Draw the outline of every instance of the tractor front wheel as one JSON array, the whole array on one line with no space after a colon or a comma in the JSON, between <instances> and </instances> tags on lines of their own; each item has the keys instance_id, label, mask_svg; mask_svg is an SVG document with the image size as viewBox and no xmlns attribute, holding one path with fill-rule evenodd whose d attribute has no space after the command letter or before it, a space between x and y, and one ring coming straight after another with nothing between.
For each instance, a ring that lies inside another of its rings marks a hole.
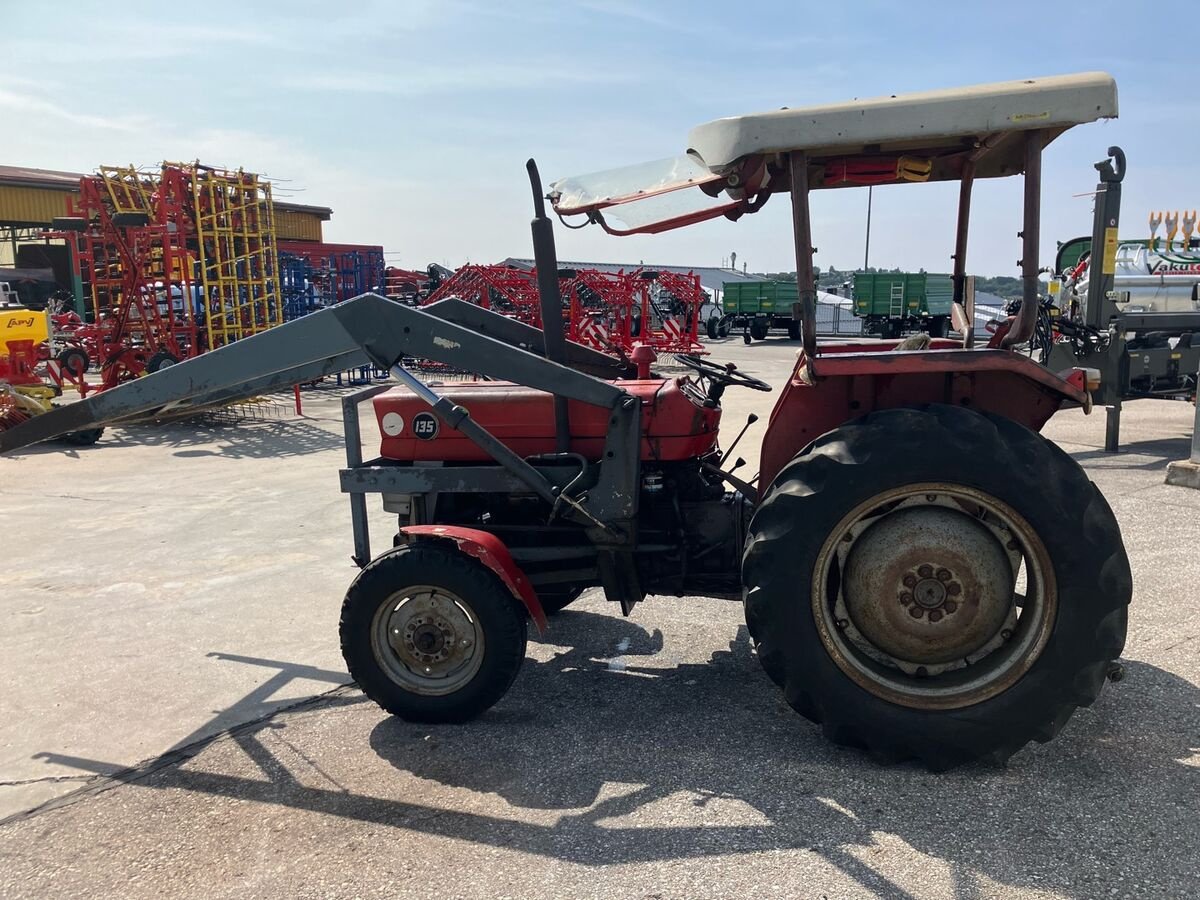
<instances>
[{"instance_id":1,"label":"tractor front wheel","mask_svg":"<svg viewBox=\"0 0 1200 900\"><path fill-rule=\"evenodd\" d=\"M782 688L790 705L821 726L834 743L864 748L885 762L914 758L939 771L983 757L1003 761L1031 740L1051 740L1076 708L1093 702L1124 643L1132 578L1115 516L1078 464L1050 442L1013 421L951 406L876 412L825 434L779 472L752 520L743 569L747 623L765 670Z\"/></svg>"},{"instance_id":2,"label":"tractor front wheel","mask_svg":"<svg viewBox=\"0 0 1200 900\"><path fill-rule=\"evenodd\" d=\"M526 647L525 610L497 577L480 562L437 542L417 542L392 550L368 564L349 588L342 609L340 627L341 648L350 673L367 696L388 712L413 722L462 722L478 716L499 700L512 684L523 661Z\"/></svg>"}]
</instances>

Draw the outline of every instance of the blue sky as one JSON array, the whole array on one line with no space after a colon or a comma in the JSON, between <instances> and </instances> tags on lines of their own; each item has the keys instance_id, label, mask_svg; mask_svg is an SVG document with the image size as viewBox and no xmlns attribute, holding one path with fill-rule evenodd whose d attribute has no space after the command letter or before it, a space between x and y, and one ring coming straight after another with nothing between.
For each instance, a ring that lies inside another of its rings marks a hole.
<instances>
[{"instance_id":1,"label":"blue sky","mask_svg":"<svg viewBox=\"0 0 1200 900\"><path fill-rule=\"evenodd\" d=\"M1124 233L1142 234L1149 209L1200 206L1200 58L1196 54L1200 25L1179 6L1138 14L1136 4L854 2L637 3L620 0L546 3L469 0L266 4L57 3L52 6L4 0L5 62L0 77L1 163L87 171L102 163L153 164L164 158L192 159L264 172L276 182L278 197L334 208L326 239L383 244L395 264L486 262L530 254L524 159L535 156L546 180L681 153L689 127L719 116L899 92L1098 69L1117 77L1121 111L1119 120L1077 128L1051 145L1045 158L1043 261L1052 255L1055 240L1090 232L1091 200L1095 162L1113 142L1127 150L1130 167L1124 194ZM660 236L614 238L594 228L558 234L560 258L716 265L733 250L754 270L793 269L788 204L777 202L737 223L718 221ZM888 187L876 190L871 263L946 271L953 238L953 185ZM977 185L969 269L981 275L1017 274L1020 180L1006 179ZM851 268L861 263L866 189L818 193L813 199L818 265Z\"/></svg>"}]
</instances>

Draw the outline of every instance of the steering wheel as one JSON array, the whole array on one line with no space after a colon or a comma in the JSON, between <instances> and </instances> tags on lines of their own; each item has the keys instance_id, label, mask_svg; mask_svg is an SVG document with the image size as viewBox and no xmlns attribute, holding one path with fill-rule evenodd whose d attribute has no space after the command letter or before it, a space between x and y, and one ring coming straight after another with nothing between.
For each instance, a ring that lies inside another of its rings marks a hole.
<instances>
[{"instance_id":1,"label":"steering wheel","mask_svg":"<svg viewBox=\"0 0 1200 900\"><path fill-rule=\"evenodd\" d=\"M719 399L725 388L731 386L746 387L758 391L769 392L773 389L770 384L741 372L731 363L723 366L693 355L677 354L675 358L681 364L709 380L712 384L708 395L714 400Z\"/></svg>"}]
</instances>

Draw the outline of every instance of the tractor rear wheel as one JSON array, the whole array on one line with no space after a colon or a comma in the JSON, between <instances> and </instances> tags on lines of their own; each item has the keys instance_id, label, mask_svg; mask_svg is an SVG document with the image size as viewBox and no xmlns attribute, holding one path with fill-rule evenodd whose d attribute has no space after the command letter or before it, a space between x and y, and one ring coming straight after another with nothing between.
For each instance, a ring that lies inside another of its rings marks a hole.
<instances>
[{"instance_id":1,"label":"tractor rear wheel","mask_svg":"<svg viewBox=\"0 0 1200 900\"><path fill-rule=\"evenodd\" d=\"M341 612L340 633L342 651L350 673L366 695L388 712L413 722L462 722L478 716L499 700L513 683L526 651L526 611L494 574L476 560L437 542L417 542L387 552L365 567L348 590Z\"/></svg>"},{"instance_id":2,"label":"tractor rear wheel","mask_svg":"<svg viewBox=\"0 0 1200 900\"><path fill-rule=\"evenodd\" d=\"M952 406L875 412L824 435L795 457L777 476L752 520L743 567L746 617L761 663L795 709L822 726L827 737L839 744L864 748L885 762L913 758L938 771L984 757L1002 762L1031 740L1051 740L1076 708L1093 702L1124 643L1132 587L1129 565L1117 523L1106 501L1077 464L1048 440L1012 421Z\"/></svg>"}]
</instances>

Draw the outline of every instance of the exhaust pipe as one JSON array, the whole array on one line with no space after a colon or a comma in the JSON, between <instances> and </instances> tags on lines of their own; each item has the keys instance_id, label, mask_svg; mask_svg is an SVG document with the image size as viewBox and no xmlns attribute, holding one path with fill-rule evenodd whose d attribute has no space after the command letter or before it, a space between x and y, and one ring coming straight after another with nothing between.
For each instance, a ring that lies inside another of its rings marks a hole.
<instances>
[{"instance_id":1,"label":"exhaust pipe","mask_svg":"<svg viewBox=\"0 0 1200 900\"><path fill-rule=\"evenodd\" d=\"M567 366L561 294L552 222L547 216L540 178L535 160L531 158L526 163L533 196L535 214L531 224L531 229L544 339L545 357L553 362ZM570 429L567 397L554 394L556 448L559 453L570 452Z\"/></svg>"}]
</instances>

